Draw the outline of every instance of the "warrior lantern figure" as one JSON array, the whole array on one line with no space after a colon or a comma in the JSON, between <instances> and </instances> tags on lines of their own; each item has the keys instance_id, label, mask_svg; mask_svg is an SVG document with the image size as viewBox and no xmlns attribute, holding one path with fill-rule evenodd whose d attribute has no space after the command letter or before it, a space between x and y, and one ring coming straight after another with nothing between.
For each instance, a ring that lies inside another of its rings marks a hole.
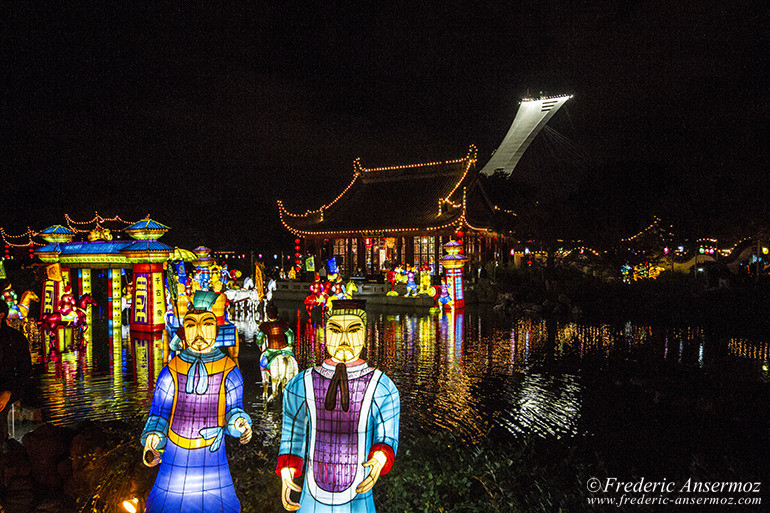
<instances>
[{"instance_id":1,"label":"warrior lantern figure","mask_svg":"<svg viewBox=\"0 0 770 513\"><path fill-rule=\"evenodd\" d=\"M398 391L391 379L380 371L368 366L360 357L366 340L366 314L363 300L337 300L325 315L325 343L330 356L322 365L302 372L289 383L284 394L282 440L276 472L282 479L282 502L286 510L308 513L348 513L375 512L372 489L379 477L389 471L394 461L399 435L400 400ZM293 502L290 497L291 490L301 492L299 503ZM300 486L293 481L304 473L304 486Z\"/></svg>"},{"instance_id":2,"label":"warrior lantern figure","mask_svg":"<svg viewBox=\"0 0 770 513\"><path fill-rule=\"evenodd\" d=\"M262 354L260 361L260 368L263 385L263 395L266 401L270 401L279 394L281 384L285 384L298 373L298 368L292 348L295 336L287 321L278 319L278 308L272 303L268 303L266 310L267 321L260 324L257 338ZM268 398L268 390L272 382L273 392Z\"/></svg>"},{"instance_id":3,"label":"warrior lantern figure","mask_svg":"<svg viewBox=\"0 0 770 513\"><path fill-rule=\"evenodd\" d=\"M236 496L225 453L224 434L239 437L241 443L246 444L252 437L251 420L242 407L243 379L234 361L214 346L217 336L218 326L216 316L210 311L220 294L200 291L194 294L192 309L187 311L178 334L186 346L162 370L157 381L148 419L140 440L144 446L143 462L150 467L160 464L159 472L145 505L146 513L199 512L240 513L240 504Z\"/></svg>"}]
</instances>

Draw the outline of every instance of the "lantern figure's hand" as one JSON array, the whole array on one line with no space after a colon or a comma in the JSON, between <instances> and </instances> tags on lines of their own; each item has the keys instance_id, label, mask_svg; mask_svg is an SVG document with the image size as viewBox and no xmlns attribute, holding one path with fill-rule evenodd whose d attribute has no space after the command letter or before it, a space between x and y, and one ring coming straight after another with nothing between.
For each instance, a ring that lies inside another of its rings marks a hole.
<instances>
[{"instance_id":1,"label":"lantern figure's hand","mask_svg":"<svg viewBox=\"0 0 770 513\"><path fill-rule=\"evenodd\" d=\"M160 453L156 448L161 439L155 434L151 434L147 436L145 443L142 461L145 466L150 467L157 466L161 462Z\"/></svg>"},{"instance_id":2,"label":"lantern figure's hand","mask_svg":"<svg viewBox=\"0 0 770 513\"><path fill-rule=\"evenodd\" d=\"M281 469L282 489L281 497L283 506L287 511L295 511L299 509L300 505L298 503L291 501L290 494L291 490L298 492L302 492L302 488L293 481L294 469L289 467L285 467Z\"/></svg>"},{"instance_id":3,"label":"lantern figure's hand","mask_svg":"<svg viewBox=\"0 0 770 513\"><path fill-rule=\"evenodd\" d=\"M375 451L372 458L361 465L365 467L370 467L371 470L369 474L356 489L356 493L365 493L372 489L379 477L384 466L387 462L387 457L383 451Z\"/></svg>"},{"instance_id":4,"label":"lantern figure's hand","mask_svg":"<svg viewBox=\"0 0 770 513\"><path fill-rule=\"evenodd\" d=\"M241 432L240 441L241 444L247 444L251 440L252 436L252 429L244 417L239 417L234 424L236 429Z\"/></svg>"}]
</instances>

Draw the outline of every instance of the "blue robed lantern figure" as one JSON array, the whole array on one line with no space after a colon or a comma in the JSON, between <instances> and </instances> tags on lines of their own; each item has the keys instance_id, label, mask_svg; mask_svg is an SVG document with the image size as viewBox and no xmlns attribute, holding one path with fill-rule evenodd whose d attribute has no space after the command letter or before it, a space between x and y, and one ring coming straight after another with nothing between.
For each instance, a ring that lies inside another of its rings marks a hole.
<instances>
[{"instance_id":1,"label":"blue robed lantern figure","mask_svg":"<svg viewBox=\"0 0 770 513\"><path fill-rule=\"evenodd\" d=\"M234 361L214 346L218 329L216 316L210 311L218 296L217 292L199 291L194 294L192 309L187 311L178 334L186 346L162 370L157 381L148 419L140 440L144 446L143 462L150 467L160 464L159 472L145 505L146 513L197 512L237 513L242 510L234 489L225 452L224 434L238 437L243 445L252 438L251 417L242 409L243 378Z\"/></svg>"},{"instance_id":2,"label":"blue robed lantern figure","mask_svg":"<svg viewBox=\"0 0 770 513\"><path fill-rule=\"evenodd\" d=\"M282 479L282 502L285 509L307 513L375 513L372 490L379 477L390 470L395 458L399 435L400 402L399 393L391 379L380 371L369 366L359 357L366 341L366 314L363 300L335 300L325 315L325 344L330 357L321 365L304 371L290 381L284 393L282 438L276 472ZM291 490L302 492L298 504L290 496ZM293 479L304 475L304 483L301 488Z\"/></svg>"}]
</instances>

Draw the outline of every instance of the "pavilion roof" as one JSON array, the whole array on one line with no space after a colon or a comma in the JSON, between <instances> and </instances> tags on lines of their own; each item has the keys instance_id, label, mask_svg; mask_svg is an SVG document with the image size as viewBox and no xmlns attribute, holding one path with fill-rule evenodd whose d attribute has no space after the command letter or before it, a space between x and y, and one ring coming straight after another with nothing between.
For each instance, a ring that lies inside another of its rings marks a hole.
<instances>
[{"instance_id":1,"label":"pavilion roof","mask_svg":"<svg viewBox=\"0 0 770 513\"><path fill-rule=\"evenodd\" d=\"M170 229L169 227L151 219L147 218L139 221L124 229L124 231L139 230L143 229L146 230L164 230L168 231Z\"/></svg>"},{"instance_id":2,"label":"pavilion roof","mask_svg":"<svg viewBox=\"0 0 770 513\"><path fill-rule=\"evenodd\" d=\"M352 181L333 201L315 210L310 210L302 214L290 213L279 200L280 217L285 227L297 235L349 235L375 232L383 234L414 231L421 232L437 230L462 225L480 229L492 229L496 212L494 206L490 204L479 182L476 167L476 147L470 146L467 156L455 160L379 168L364 168L356 159ZM473 227L472 222L480 223Z\"/></svg>"}]
</instances>

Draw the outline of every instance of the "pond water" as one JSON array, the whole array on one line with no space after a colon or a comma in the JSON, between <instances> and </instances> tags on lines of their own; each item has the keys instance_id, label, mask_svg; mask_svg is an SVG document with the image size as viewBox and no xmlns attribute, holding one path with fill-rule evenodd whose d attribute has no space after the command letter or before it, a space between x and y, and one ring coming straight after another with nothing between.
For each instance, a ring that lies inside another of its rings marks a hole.
<instances>
[{"instance_id":1,"label":"pond water","mask_svg":"<svg viewBox=\"0 0 770 513\"><path fill-rule=\"evenodd\" d=\"M427 311L394 312L372 307L368 309L367 362L385 371L398 386L402 399L402 432L449 429L466 437L480 436L494 429L514 437L525 435L561 438L601 432L602 410L585 397L600 394L607 374L621 367L642 378L649 372L665 379L671 376L718 376L720 381L748 383L766 389L770 379L768 368L770 347L767 341L714 337L697 328L667 329L631 324L609 325L525 318L505 319L490 310L467 309L464 313L432 314ZM38 372L30 398L42 408L44 421L67 426L86 419L107 420L147 416L155 380L162 367L162 340L131 336L125 328L108 329L106 320L97 318L82 350L71 346L39 352ZM280 431L280 401L264 407L255 338L257 323L236 323L243 338L239 363L245 380L244 404L255 422L255 429L270 435ZM321 362L324 356L322 324L298 316L297 303L278 303L281 318L287 319L298 334L295 352L301 370Z\"/></svg>"}]
</instances>

